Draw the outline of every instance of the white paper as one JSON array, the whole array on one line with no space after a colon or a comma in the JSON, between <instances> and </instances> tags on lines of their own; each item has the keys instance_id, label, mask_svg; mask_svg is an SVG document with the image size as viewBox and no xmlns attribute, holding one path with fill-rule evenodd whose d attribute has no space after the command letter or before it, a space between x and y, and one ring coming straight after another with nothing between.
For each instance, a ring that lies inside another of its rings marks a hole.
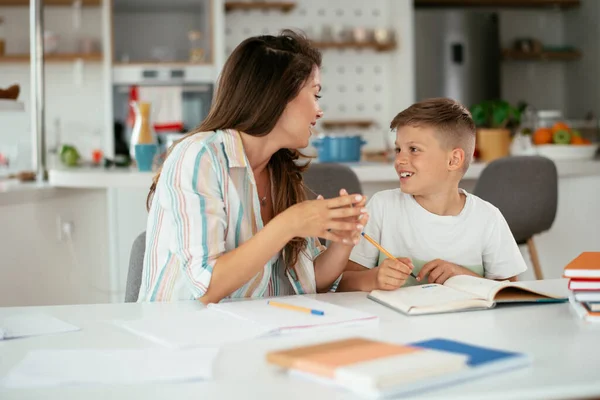
<instances>
[{"instance_id":1,"label":"white paper","mask_svg":"<svg viewBox=\"0 0 600 400\"><path fill-rule=\"evenodd\" d=\"M168 347L175 348L208 347L218 347L227 343L252 339L269 333L269 328L254 323L250 321L241 320L211 309L202 309L204 310L191 312L174 316L142 319L127 321L115 321L116 324L135 334Z\"/></svg>"},{"instance_id":2,"label":"white paper","mask_svg":"<svg viewBox=\"0 0 600 400\"><path fill-rule=\"evenodd\" d=\"M16 315L0 318L0 339L9 339L33 336L45 335L68 332L77 331L81 329L79 327L72 325L52 316L39 314L33 315Z\"/></svg>"},{"instance_id":3,"label":"white paper","mask_svg":"<svg viewBox=\"0 0 600 400\"><path fill-rule=\"evenodd\" d=\"M23 360L8 373L3 382L5 387L32 387L66 385L99 384L131 384L153 382L188 381L212 378L212 368L218 349L202 349L174 350L158 348L144 348L140 349L95 349L35 350L28 353Z\"/></svg>"},{"instance_id":4,"label":"white paper","mask_svg":"<svg viewBox=\"0 0 600 400\"><path fill-rule=\"evenodd\" d=\"M269 328L274 332L284 332L290 330L313 328L320 328L335 325L359 324L370 321L377 321L379 317L367 313L302 296L290 296L230 303L210 304L209 308L218 310L241 319L245 319ZM268 305L268 300L323 311L325 315L316 315Z\"/></svg>"}]
</instances>

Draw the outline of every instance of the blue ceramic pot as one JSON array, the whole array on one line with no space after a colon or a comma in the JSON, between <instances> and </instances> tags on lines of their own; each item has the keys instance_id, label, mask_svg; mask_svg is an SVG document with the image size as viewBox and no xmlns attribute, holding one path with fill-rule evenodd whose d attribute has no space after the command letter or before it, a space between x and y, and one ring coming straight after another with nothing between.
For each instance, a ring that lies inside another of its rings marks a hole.
<instances>
[{"instance_id":1,"label":"blue ceramic pot","mask_svg":"<svg viewBox=\"0 0 600 400\"><path fill-rule=\"evenodd\" d=\"M320 135L317 139L313 140L312 145L318 150L318 158L320 162L329 162L333 163L344 162L356 162L360 161L361 155L361 148L366 142L362 139L360 135Z\"/></svg>"}]
</instances>

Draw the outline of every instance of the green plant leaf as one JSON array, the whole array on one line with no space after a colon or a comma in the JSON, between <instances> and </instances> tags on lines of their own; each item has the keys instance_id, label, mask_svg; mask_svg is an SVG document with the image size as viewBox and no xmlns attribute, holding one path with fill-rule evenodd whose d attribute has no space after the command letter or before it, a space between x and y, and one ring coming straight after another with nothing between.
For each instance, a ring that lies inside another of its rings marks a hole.
<instances>
[{"instance_id":1,"label":"green plant leaf","mask_svg":"<svg viewBox=\"0 0 600 400\"><path fill-rule=\"evenodd\" d=\"M474 122L477 127L485 126L488 118L485 110L483 105L481 104L475 104L471 109L471 114Z\"/></svg>"},{"instance_id":2,"label":"green plant leaf","mask_svg":"<svg viewBox=\"0 0 600 400\"><path fill-rule=\"evenodd\" d=\"M471 112L474 122L477 127L496 128L516 127L520 122L521 116L521 108L511 106L506 100L486 100L472 106L471 108Z\"/></svg>"},{"instance_id":3,"label":"green plant leaf","mask_svg":"<svg viewBox=\"0 0 600 400\"><path fill-rule=\"evenodd\" d=\"M492 118L492 128L501 128L506 126L510 113L510 107L508 103L503 101L498 101L494 106Z\"/></svg>"}]
</instances>

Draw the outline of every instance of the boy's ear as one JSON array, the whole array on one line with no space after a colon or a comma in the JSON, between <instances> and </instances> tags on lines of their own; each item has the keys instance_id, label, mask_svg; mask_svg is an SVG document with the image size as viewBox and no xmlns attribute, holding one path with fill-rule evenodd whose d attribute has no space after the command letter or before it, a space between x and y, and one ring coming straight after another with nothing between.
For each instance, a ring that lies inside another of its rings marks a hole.
<instances>
[{"instance_id":1,"label":"boy's ear","mask_svg":"<svg viewBox=\"0 0 600 400\"><path fill-rule=\"evenodd\" d=\"M449 157L449 166L448 164L449 171L454 171L462 169L463 166L465 161L465 153L463 149L461 148L455 148L450 152Z\"/></svg>"}]
</instances>

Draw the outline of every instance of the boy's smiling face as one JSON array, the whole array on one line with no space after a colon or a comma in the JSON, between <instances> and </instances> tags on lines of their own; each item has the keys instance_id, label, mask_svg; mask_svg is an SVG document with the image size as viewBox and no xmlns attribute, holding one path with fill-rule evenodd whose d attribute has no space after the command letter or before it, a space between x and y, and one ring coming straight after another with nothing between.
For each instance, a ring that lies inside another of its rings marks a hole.
<instances>
[{"instance_id":1,"label":"boy's smiling face","mask_svg":"<svg viewBox=\"0 0 600 400\"><path fill-rule=\"evenodd\" d=\"M444 149L439 141L433 128L422 126L403 126L398 128L396 138L396 153L394 165L400 180L401 190L405 193L418 196L433 194L450 186L450 170L449 166L452 155L452 149Z\"/></svg>"}]
</instances>

